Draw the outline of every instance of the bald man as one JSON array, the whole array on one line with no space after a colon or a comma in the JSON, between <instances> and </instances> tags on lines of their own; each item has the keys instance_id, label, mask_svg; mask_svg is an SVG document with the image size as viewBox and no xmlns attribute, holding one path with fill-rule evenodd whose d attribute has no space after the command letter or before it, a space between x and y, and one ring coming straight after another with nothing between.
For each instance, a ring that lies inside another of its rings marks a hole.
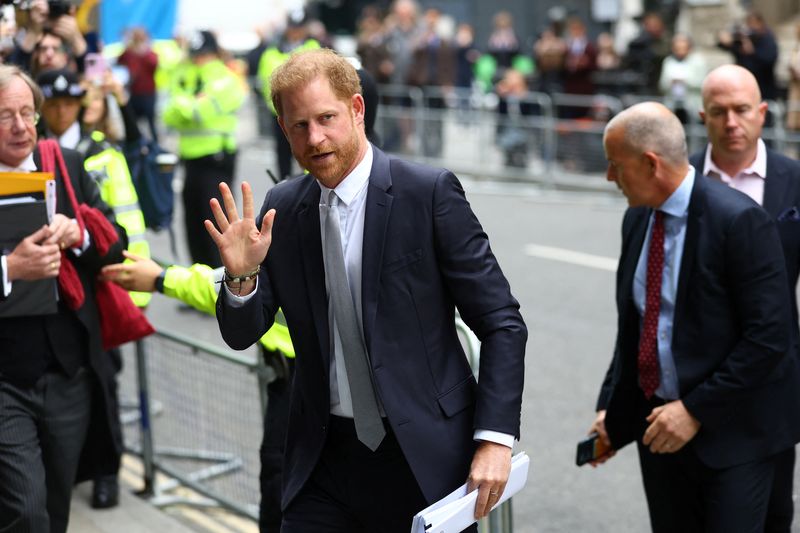
<instances>
[{"instance_id":1,"label":"bald man","mask_svg":"<svg viewBox=\"0 0 800 533\"><path fill-rule=\"evenodd\" d=\"M776 222L784 253L787 275L787 287L792 309L792 341L796 358L800 352L796 349L799 337L796 289L800 267L800 163L767 148L761 136L768 104L762 100L758 83L750 71L735 65L725 65L710 72L702 84L703 110L699 113L705 124L709 143L705 150L691 156L691 163L701 174L715 178L748 195L768 212ZM769 533L789 533L794 513L793 490L795 448L791 445L780 456L769 506L765 531Z\"/></svg>"},{"instance_id":2,"label":"bald man","mask_svg":"<svg viewBox=\"0 0 800 533\"><path fill-rule=\"evenodd\" d=\"M593 429L614 451L636 441L653 532L762 532L779 454L800 440L800 386L790 330L791 315L783 253L775 223L767 213L745 195L695 172L687 157L685 135L679 120L661 104L649 102L630 107L607 124L603 139L608 163L607 179L616 183L630 204L622 224L623 244L617 277L618 332L613 359L602 386ZM613 452L594 463L601 464L613 456Z\"/></svg>"}]
</instances>

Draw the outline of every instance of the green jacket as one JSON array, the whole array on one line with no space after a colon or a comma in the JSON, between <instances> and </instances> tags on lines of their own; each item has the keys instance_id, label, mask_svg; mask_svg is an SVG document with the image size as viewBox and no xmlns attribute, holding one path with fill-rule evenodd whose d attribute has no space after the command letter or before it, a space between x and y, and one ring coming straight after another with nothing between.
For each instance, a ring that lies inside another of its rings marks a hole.
<instances>
[{"instance_id":1,"label":"green jacket","mask_svg":"<svg viewBox=\"0 0 800 533\"><path fill-rule=\"evenodd\" d=\"M188 61L178 67L171 79L169 97L163 112L163 119L166 125L175 129L180 135L178 152L183 159L195 159L225 151L231 153L236 151L236 132L238 125L237 111L243 103L246 96L242 80L219 59L215 59L199 67Z\"/></svg>"},{"instance_id":2,"label":"green jacket","mask_svg":"<svg viewBox=\"0 0 800 533\"><path fill-rule=\"evenodd\" d=\"M275 116L277 114L272 103L271 97L270 78L275 69L288 59L291 54L300 51L317 49L321 48L319 42L313 39L308 39L300 46L288 53L284 53L276 46L272 46L266 49L262 54L259 61L257 76L261 84L262 92L267 105Z\"/></svg>"},{"instance_id":3,"label":"green jacket","mask_svg":"<svg viewBox=\"0 0 800 533\"><path fill-rule=\"evenodd\" d=\"M207 265L195 264L189 268L175 265L166 268L164 279L164 294L177 299L191 306L200 311L213 315L216 307L217 293L220 284L215 282L222 278L222 269L213 269ZM293 358L295 354L288 328L282 313L279 310L273 325L261 338L259 342L269 351L279 351L287 357Z\"/></svg>"},{"instance_id":4,"label":"green jacket","mask_svg":"<svg viewBox=\"0 0 800 533\"><path fill-rule=\"evenodd\" d=\"M84 137L77 146L77 150L84 155L84 168L97 184L102 198L114 211L117 223L124 228L128 236L128 251L146 258L150 258L150 249L145 237L146 228L143 214L140 208L136 191L133 185L125 157L120 151L107 141L101 132L95 131L88 137ZM149 292L133 292L129 293L137 307L146 307L152 296Z\"/></svg>"}]
</instances>

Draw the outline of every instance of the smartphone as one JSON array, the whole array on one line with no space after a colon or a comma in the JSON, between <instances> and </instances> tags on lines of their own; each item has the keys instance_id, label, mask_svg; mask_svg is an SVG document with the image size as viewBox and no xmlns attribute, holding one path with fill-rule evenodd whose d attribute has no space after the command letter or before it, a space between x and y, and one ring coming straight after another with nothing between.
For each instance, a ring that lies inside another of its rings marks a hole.
<instances>
[{"instance_id":1,"label":"smartphone","mask_svg":"<svg viewBox=\"0 0 800 533\"><path fill-rule=\"evenodd\" d=\"M84 62L84 74L86 79L92 81L99 81L101 82L106 71L106 64L105 59L101 54L95 53L87 53Z\"/></svg>"},{"instance_id":2,"label":"smartphone","mask_svg":"<svg viewBox=\"0 0 800 533\"><path fill-rule=\"evenodd\" d=\"M604 456L610 452L611 448L602 441L597 433L593 433L586 439L579 442L577 446L576 461L576 466L581 466Z\"/></svg>"}]
</instances>

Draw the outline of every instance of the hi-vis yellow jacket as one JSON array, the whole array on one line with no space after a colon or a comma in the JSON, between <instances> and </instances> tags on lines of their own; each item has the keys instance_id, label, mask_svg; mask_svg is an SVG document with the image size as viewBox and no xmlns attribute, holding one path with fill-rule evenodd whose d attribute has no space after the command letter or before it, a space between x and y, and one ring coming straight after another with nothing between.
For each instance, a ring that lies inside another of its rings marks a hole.
<instances>
[{"instance_id":1,"label":"hi-vis yellow jacket","mask_svg":"<svg viewBox=\"0 0 800 533\"><path fill-rule=\"evenodd\" d=\"M222 152L236 152L236 132L238 125L237 112L245 100L246 94L238 77L218 58L199 66L187 61L180 65L172 76L170 82L169 98L163 112L163 119L165 124L175 129L180 135L178 152L183 159L194 159Z\"/></svg>"},{"instance_id":2,"label":"hi-vis yellow jacket","mask_svg":"<svg viewBox=\"0 0 800 533\"><path fill-rule=\"evenodd\" d=\"M167 267L164 278L164 294L177 299L203 312L214 315L216 306L217 294L220 284L215 282L222 278L222 268L216 269L200 264L194 264L190 268L175 265ZM280 352L287 357L293 358L295 354L288 328L283 314L280 310L276 315L274 324L261 338L259 342L267 350Z\"/></svg>"},{"instance_id":3,"label":"hi-vis yellow jacket","mask_svg":"<svg viewBox=\"0 0 800 533\"><path fill-rule=\"evenodd\" d=\"M308 39L300 46L288 53L283 52L276 46L272 46L266 49L262 54L259 60L259 64L257 74L258 79L261 84L262 93L267 105L275 116L276 114L271 98L270 78L275 69L287 60L291 53L321 48L319 42L313 39Z\"/></svg>"},{"instance_id":4,"label":"hi-vis yellow jacket","mask_svg":"<svg viewBox=\"0 0 800 533\"><path fill-rule=\"evenodd\" d=\"M129 240L128 250L133 253L142 257L150 258L150 249L145 237L146 228L144 218L138 202L138 197L132 181L124 155L106 140L102 132L96 131L80 141L76 149L84 155L84 166L87 172L96 182L100 191L101 198L113 209L117 223L125 229ZM151 294L146 292L134 292L129 293L137 307L144 307L150 302Z\"/></svg>"}]
</instances>

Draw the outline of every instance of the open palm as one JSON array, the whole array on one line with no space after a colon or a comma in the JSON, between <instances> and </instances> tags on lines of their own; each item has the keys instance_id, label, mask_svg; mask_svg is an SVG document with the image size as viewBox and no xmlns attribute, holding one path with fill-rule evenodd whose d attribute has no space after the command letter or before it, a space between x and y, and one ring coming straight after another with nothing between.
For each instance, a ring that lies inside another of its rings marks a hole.
<instances>
[{"instance_id":1,"label":"open palm","mask_svg":"<svg viewBox=\"0 0 800 533\"><path fill-rule=\"evenodd\" d=\"M239 276L254 271L264 260L270 247L272 226L276 211L271 210L265 214L260 230L255 223L252 190L247 182L243 182L241 187L243 202L241 219L239 216L233 196L227 184L221 182L219 186L225 211L215 197L209 201L217 226L209 220L204 220L205 227L218 248L224 265L230 275Z\"/></svg>"}]
</instances>

